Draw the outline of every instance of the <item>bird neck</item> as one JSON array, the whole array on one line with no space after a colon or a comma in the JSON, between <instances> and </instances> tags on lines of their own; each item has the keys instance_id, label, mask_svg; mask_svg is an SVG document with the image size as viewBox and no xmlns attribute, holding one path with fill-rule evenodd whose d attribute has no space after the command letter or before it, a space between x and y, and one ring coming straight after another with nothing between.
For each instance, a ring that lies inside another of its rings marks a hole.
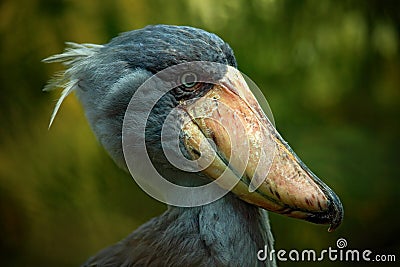
<instances>
[{"instance_id":1,"label":"bird neck","mask_svg":"<svg viewBox=\"0 0 400 267\"><path fill-rule=\"evenodd\" d=\"M96 262L110 262L115 261L115 266L120 266L130 262L135 262L137 266L261 266L276 267L276 260L267 257L265 261L259 261L257 256L260 250L272 252L273 246L273 239L266 212L239 199L233 193L229 193L222 198L212 203L203 206L187 208L170 206L164 214L149 221L137 229L129 236L120 242L104 250L90 260L89 263Z\"/></svg>"},{"instance_id":2,"label":"bird neck","mask_svg":"<svg viewBox=\"0 0 400 267\"><path fill-rule=\"evenodd\" d=\"M245 202L239 199L230 192L226 196L212 203L203 206L190 208L170 207L166 214L175 218L171 224L178 224L191 225L195 233L201 242L204 249L215 262L219 264L226 265L249 266L249 261L255 263L250 266L275 266L275 261L269 262L260 262L257 258L257 252L267 246L270 252L273 248L273 237L270 228L267 212Z\"/></svg>"}]
</instances>

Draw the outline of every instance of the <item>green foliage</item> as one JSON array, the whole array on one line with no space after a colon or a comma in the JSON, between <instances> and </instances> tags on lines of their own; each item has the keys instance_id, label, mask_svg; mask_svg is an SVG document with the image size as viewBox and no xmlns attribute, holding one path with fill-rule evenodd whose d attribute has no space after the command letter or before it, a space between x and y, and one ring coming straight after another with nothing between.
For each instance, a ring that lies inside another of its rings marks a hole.
<instances>
[{"instance_id":1,"label":"green foliage","mask_svg":"<svg viewBox=\"0 0 400 267\"><path fill-rule=\"evenodd\" d=\"M0 3L0 81L2 94L0 98L0 226L2 233L0 244L2 263L11 266L76 266L98 250L121 239L142 223L162 212L166 208L143 193L128 175L116 167L96 141L85 120L82 110L74 97L70 97L64 104L50 132L47 125L57 94L40 92L46 81L61 66L41 64L41 58L63 51L64 41L104 43L120 32L160 23L196 26L217 33L233 47L241 70L253 79L264 92L273 110L278 129L302 159L338 193L344 203L345 217L343 225L333 233L327 233L326 228L272 214L271 218L277 248L322 249L335 245L336 238L345 237L352 248L372 249L376 252L391 254L399 251L398 205L400 198L398 158L399 145L400 85L400 7L398 1L283 1L265 0L197 1L125 0L111 1L5 0ZM305 263L283 263L279 266L301 266ZM337 266L337 263L323 262L317 266Z\"/></svg>"}]
</instances>

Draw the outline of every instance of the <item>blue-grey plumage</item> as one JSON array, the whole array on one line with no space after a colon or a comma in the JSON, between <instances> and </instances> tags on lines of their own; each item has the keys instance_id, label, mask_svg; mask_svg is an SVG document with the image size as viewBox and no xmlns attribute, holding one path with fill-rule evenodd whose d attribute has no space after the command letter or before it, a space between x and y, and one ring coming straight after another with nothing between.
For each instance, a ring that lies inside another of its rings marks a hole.
<instances>
[{"instance_id":1,"label":"blue-grey plumage","mask_svg":"<svg viewBox=\"0 0 400 267\"><path fill-rule=\"evenodd\" d=\"M211 204L193 208L186 208L170 207L164 214L149 221L137 229L126 238L114 245L106 248L88 260L83 266L239 266L276 266L275 258L271 261L262 262L257 259L257 251L266 246L270 252L273 248L273 237L268 222L268 217L265 211L244 202L229 194L225 197Z\"/></svg>"},{"instance_id":2,"label":"blue-grey plumage","mask_svg":"<svg viewBox=\"0 0 400 267\"><path fill-rule=\"evenodd\" d=\"M122 241L103 250L86 262L83 266L276 266L275 258L259 261L257 257L257 252L267 246L270 252L273 247L273 238L270 228L266 209L289 216L324 224L330 223L332 228L338 227L342 219L343 213L341 204L336 195L303 164L275 130L271 126L269 131L264 132L259 136L268 135L278 145L277 154L264 184L253 193L243 187L246 179L240 179L242 188L236 187L224 197L207 205L188 208L170 206L164 214L147 222ZM218 36L196 28L180 26L156 25L125 33L115 38L105 45L67 43L68 47L64 53L46 58L44 62L62 62L66 67L66 71L51 81L45 89L60 87L64 89L51 118L51 124L64 98L74 90L84 108L89 124L99 141L118 165L123 168L127 169L122 146L122 129L125 112L131 98L139 87L154 74L167 68L181 63L197 61L215 62L236 68L237 64L232 49ZM191 97L190 93L185 92L185 98L174 89L161 98L148 119L146 133L148 150L159 171L164 172L168 179L183 185L198 185L214 179L210 172L188 173L171 166L163 155L160 137L161 127L169 111ZM243 116L255 116L257 123L265 122L262 111L253 113L259 108L256 101L253 107L241 106L232 92L241 88L222 89L215 86L203 86L204 96L215 90L220 92L220 98L224 97L228 106L232 100L232 109L240 109ZM189 150L192 140L181 140L182 150L189 159L196 156ZM262 146L263 137L256 140L255 145ZM207 125L206 133L212 133L212 127ZM221 142L217 133L210 136ZM253 124L247 127L252 131L256 131ZM217 149L223 149L217 143Z\"/></svg>"}]
</instances>

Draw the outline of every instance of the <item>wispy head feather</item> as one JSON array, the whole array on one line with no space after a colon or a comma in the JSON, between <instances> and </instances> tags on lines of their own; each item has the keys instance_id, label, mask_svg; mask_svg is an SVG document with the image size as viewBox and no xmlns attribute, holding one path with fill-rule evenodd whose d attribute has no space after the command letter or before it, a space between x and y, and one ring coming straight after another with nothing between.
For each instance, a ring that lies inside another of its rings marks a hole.
<instances>
[{"instance_id":1,"label":"wispy head feather","mask_svg":"<svg viewBox=\"0 0 400 267\"><path fill-rule=\"evenodd\" d=\"M51 56L42 60L42 62L49 63L53 63L60 62L68 68L64 71L57 73L49 80L48 84L44 87L43 91L49 91L53 90L57 88L64 88L58 101L57 102L50 119L49 128L50 128L59 109L61 105L64 100L71 92L75 90L78 85L79 80L76 76L77 70L84 60L92 56L98 52L102 45L90 44L79 44L71 42L66 42L67 47L63 53L54 55Z\"/></svg>"}]
</instances>

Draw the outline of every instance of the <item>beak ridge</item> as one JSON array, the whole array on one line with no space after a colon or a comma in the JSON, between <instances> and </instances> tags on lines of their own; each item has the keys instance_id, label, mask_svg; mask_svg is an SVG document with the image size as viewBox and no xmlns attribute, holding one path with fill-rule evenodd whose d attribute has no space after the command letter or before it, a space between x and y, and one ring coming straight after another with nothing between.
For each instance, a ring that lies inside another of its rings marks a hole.
<instances>
[{"instance_id":1,"label":"beak ridge","mask_svg":"<svg viewBox=\"0 0 400 267\"><path fill-rule=\"evenodd\" d=\"M213 179L217 179L223 168L230 168L237 183L232 192L245 201L267 210L319 224L330 224L329 232L335 230L343 220L343 207L337 195L313 173L303 163L279 134L264 113L243 78L235 68L229 69L220 83L213 86L207 93L197 100L182 104L182 107L191 118L191 122L184 127L185 137L183 141L185 146L193 158L198 158L199 153L190 153L194 147L201 153L199 145L205 138L213 141L218 164L211 163L203 172Z\"/></svg>"}]
</instances>

